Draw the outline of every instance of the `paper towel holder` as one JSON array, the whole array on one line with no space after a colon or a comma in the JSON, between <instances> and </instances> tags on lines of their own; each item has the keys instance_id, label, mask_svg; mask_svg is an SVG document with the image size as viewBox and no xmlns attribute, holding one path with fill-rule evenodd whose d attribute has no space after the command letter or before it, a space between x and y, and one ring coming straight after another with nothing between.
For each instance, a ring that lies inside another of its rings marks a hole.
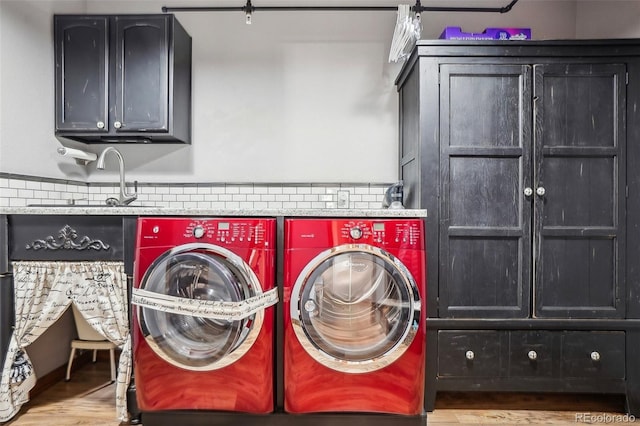
<instances>
[{"instance_id":1,"label":"paper towel holder","mask_svg":"<svg viewBox=\"0 0 640 426\"><path fill-rule=\"evenodd\" d=\"M61 155L67 157L74 158L77 164L85 166L90 162L97 160L97 154L88 152L81 150L62 146L57 149L57 152Z\"/></svg>"}]
</instances>

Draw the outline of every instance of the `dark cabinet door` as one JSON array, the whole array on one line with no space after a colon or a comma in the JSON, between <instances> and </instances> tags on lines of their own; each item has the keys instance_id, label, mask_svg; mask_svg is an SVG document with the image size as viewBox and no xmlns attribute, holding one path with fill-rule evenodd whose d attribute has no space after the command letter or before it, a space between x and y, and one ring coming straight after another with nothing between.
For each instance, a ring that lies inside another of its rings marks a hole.
<instances>
[{"instance_id":1,"label":"dark cabinet door","mask_svg":"<svg viewBox=\"0 0 640 426\"><path fill-rule=\"evenodd\" d=\"M112 113L114 120L112 124L116 132L168 132L169 80L169 34L170 16L155 16L151 17L135 16L115 16L115 28L113 34L114 38L115 58L112 75L113 98Z\"/></svg>"},{"instance_id":2,"label":"dark cabinet door","mask_svg":"<svg viewBox=\"0 0 640 426\"><path fill-rule=\"evenodd\" d=\"M625 314L624 292L625 178L625 145L626 66L614 64L575 64L557 63L534 65L446 64L440 68L440 194L440 315L446 317L517 318L532 316L552 318L622 318Z\"/></svg>"},{"instance_id":3,"label":"dark cabinet door","mask_svg":"<svg viewBox=\"0 0 640 426\"><path fill-rule=\"evenodd\" d=\"M55 108L56 120L56 129L71 132L91 132L102 133L108 131L108 92L107 75L109 50L108 37L108 17L70 17L60 16L55 21L56 58L55 80L56 102Z\"/></svg>"},{"instance_id":4,"label":"dark cabinet door","mask_svg":"<svg viewBox=\"0 0 640 426\"><path fill-rule=\"evenodd\" d=\"M440 179L441 183L440 240L440 317L516 318L529 316L531 272L531 207L524 199L523 190L531 185L531 106L531 67L524 65L488 65L448 64L440 68Z\"/></svg>"},{"instance_id":5,"label":"dark cabinet door","mask_svg":"<svg viewBox=\"0 0 640 426\"><path fill-rule=\"evenodd\" d=\"M535 214L535 314L540 317L584 318L605 317L625 317L624 291L625 261L624 257L625 235L625 146L626 66L613 64L546 64L534 66L535 178L534 204Z\"/></svg>"}]
</instances>

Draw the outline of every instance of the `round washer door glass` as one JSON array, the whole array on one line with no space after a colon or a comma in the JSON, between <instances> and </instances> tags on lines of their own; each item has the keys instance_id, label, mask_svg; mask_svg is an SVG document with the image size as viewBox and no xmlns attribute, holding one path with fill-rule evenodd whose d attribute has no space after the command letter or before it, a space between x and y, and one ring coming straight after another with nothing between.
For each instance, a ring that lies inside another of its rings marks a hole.
<instances>
[{"instance_id":1,"label":"round washer door glass","mask_svg":"<svg viewBox=\"0 0 640 426\"><path fill-rule=\"evenodd\" d=\"M152 350L167 362L182 368L199 371L218 369L233 363L246 353L256 339L262 325L264 314L263 310L242 320L213 319L165 312L145 307L138 307L138 317L141 330ZM151 265L143 277L140 288L152 292L188 299L228 302L240 302L263 292L255 274L241 258L226 249L208 244L189 244L167 251Z\"/></svg>"},{"instance_id":2,"label":"round washer door glass","mask_svg":"<svg viewBox=\"0 0 640 426\"><path fill-rule=\"evenodd\" d=\"M313 259L300 274L292 290L290 314L294 331L303 348L317 361L337 371L356 373L374 371L389 365L403 354L412 342L420 322L420 300L415 281L407 269L397 258L378 248L367 245L345 245L325 251Z\"/></svg>"}]
</instances>

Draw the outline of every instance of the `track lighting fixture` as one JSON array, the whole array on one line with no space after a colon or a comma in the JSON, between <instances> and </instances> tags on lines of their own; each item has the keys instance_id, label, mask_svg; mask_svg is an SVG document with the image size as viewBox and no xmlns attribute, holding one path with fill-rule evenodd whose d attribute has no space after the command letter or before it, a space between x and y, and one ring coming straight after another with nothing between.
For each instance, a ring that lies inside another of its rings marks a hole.
<instances>
[{"instance_id":1,"label":"track lighting fixture","mask_svg":"<svg viewBox=\"0 0 640 426\"><path fill-rule=\"evenodd\" d=\"M251 0L247 0L246 4L243 9L244 9L246 20L245 18L245 23L249 26L252 22L252 13L255 9L251 2Z\"/></svg>"},{"instance_id":2,"label":"track lighting fixture","mask_svg":"<svg viewBox=\"0 0 640 426\"><path fill-rule=\"evenodd\" d=\"M250 0L243 6L187 6L173 7L163 6L161 10L165 13L172 12L204 12L227 11L241 11L245 13L246 19L246 23L250 25L252 18L252 13L256 11L397 11L397 6L308 6L304 5L296 6L253 6ZM506 6L500 7L471 7L439 6L424 6L417 0L415 5L411 8L414 13L429 12L487 12L506 13L510 11L519 0L511 0Z\"/></svg>"}]
</instances>

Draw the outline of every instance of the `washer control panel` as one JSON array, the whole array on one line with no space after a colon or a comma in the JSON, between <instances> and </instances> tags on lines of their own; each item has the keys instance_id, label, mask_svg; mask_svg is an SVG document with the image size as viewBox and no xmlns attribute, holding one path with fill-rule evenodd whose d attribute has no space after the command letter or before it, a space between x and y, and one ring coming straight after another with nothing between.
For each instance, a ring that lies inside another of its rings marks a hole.
<instances>
[{"instance_id":1,"label":"washer control panel","mask_svg":"<svg viewBox=\"0 0 640 426\"><path fill-rule=\"evenodd\" d=\"M138 224L141 241L146 242L150 245L167 244L182 244L192 242L200 242L223 246L244 247L259 247L272 248L275 234L275 220L269 219L231 218L227 219L195 218L141 218Z\"/></svg>"},{"instance_id":2,"label":"washer control panel","mask_svg":"<svg viewBox=\"0 0 640 426\"><path fill-rule=\"evenodd\" d=\"M338 239L335 243L366 243L384 247L387 246L400 246L421 248L423 245L423 223L419 220L384 220L346 220L341 223Z\"/></svg>"},{"instance_id":3,"label":"washer control panel","mask_svg":"<svg viewBox=\"0 0 640 426\"><path fill-rule=\"evenodd\" d=\"M265 228L260 224L246 222L210 220L194 220L186 225L184 235L187 238L191 237L203 241L220 245L230 244L239 245L260 245L264 243L265 239Z\"/></svg>"}]
</instances>

